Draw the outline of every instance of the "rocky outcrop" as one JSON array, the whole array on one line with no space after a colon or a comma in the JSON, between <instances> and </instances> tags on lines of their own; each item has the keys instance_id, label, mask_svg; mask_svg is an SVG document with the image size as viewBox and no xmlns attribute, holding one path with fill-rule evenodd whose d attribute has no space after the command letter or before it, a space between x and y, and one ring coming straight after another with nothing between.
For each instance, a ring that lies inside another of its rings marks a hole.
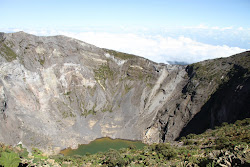
<instances>
[{"instance_id":1,"label":"rocky outcrop","mask_svg":"<svg viewBox=\"0 0 250 167\"><path fill-rule=\"evenodd\" d=\"M80 144L87 143L97 138L106 137L136 140L142 140L147 143L160 142L173 140L190 131L189 124L192 119L201 112L210 113L209 121L213 126L218 122L226 120L232 121L239 116L232 117L224 116L235 112L238 108L233 109L227 114L227 107L233 108L227 105L230 99L223 98L223 104L214 104L218 101L216 94L219 90L233 90L228 92L230 96L241 92L240 96L247 100L239 100L233 105L237 106L249 100L249 68L241 66L241 62L234 64L234 57L244 57L249 65L249 51L243 56L235 56L228 59L211 60L187 66L158 64L143 58L110 50L99 48L75 39L63 36L43 37L34 36L23 32L18 33L0 34L0 124L0 141L12 145L22 142L27 147L37 147L51 154L67 147L76 147ZM222 87L232 81L237 74L231 71L238 66L248 70L244 72L244 79L237 82L232 82L231 86ZM250 116L248 111L239 117ZM221 114L213 114L219 109Z\"/></svg>"}]
</instances>

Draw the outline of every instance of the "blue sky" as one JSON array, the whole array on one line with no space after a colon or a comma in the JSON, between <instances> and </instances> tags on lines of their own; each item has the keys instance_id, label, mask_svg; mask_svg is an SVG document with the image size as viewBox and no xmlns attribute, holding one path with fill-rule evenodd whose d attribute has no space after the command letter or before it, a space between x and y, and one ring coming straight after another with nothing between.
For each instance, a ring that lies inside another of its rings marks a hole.
<instances>
[{"instance_id":1,"label":"blue sky","mask_svg":"<svg viewBox=\"0 0 250 167\"><path fill-rule=\"evenodd\" d=\"M184 61L190 63L210 58L221 57L250 49L250 1L248 0L70 0L0 0L0 10L2 14L0 16L0 31L7 32L13 32L21 30L37 35L54 35L61 34L77 38L96 45L100 47L105 47L131 53L137 54L158 62L175 61ZM176 51L183 49L183 52ZM130 44L135 46L128 46Z\"/></svg>"}]
</instances>

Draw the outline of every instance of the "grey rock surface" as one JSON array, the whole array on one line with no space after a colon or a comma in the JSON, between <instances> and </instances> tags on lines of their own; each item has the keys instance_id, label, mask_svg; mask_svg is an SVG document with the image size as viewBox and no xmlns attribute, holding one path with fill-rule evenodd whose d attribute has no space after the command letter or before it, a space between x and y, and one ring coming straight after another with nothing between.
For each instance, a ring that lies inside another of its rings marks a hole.
<instances>
[{"instance_id":1,"label":"grey rock surface","mask_svg":"<svg viewBox=\"0 0 250 167\"><path fill-rule=\"evenodd\" d=\"M69 147L75 148L80 144L88 143L96 138L105 137L140 140L146 143L156 143L174 140L179 136L183 129L201 109L206 102L219 86L218 82L205 82L191 78L190 67L175 65L158 64L140 57L100 48L94 46L75 39L63 36L40 37L21 32L17 33L0 33L0 107L1 111L0 120L0 141L5 143L14 145L21 142L28 148L36 147L50 154L58 153L61 149ZM206 85L201 87L201 83Z\"/></svg>"}]
</instances>

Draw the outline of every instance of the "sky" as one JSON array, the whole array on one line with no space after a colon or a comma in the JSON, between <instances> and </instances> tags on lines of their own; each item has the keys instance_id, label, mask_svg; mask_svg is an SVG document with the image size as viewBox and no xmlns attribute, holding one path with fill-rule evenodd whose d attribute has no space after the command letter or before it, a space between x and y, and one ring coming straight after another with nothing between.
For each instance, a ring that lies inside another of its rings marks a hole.
<instances>
[{"instance_id":1,"label":"sky","mask_svg":"<svg viewBox=\"0 0 250 167\"><path fill-rule=\"evenodd\" d=\"M66 35L95 45L99 47L112 49L141 56L157 62L168 63L168 62L187 63L192 63L208 59L228 56L245 51L250 49L250 0L146 0L62 0L0 0L0 31L8 33L11 32L24 31L36 35L48 36L53 35Z\"/></svg>"}]
</instances>

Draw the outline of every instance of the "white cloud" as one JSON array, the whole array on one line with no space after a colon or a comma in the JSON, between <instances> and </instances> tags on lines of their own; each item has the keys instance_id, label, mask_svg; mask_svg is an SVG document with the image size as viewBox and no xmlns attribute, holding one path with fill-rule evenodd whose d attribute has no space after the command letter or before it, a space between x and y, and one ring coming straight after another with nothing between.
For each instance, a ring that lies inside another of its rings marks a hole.
<instances>
[{"instance_id":1,"label":"white cloud","mask_svg":"<svg viewBox=\"0 0 250 167\"><path fill-rule=\"evenodd\" d=\"M61 34L82 40L83 41L93 44L99 47L112 49L129 53L135 54L149 59L158 62L177 61L191 63L201 61L203 60L230 56L234 54L246 51L246 49L242 49L238 47L230 47L226 45L211 45L195 41L189 38L181 36L177 38L168 37L160 36L161 35L151 36L139 35L130 33L124 34L93 32L72 33L68 32L61 32Z\"/></svg>"},{"instance_id":2,"label":"white cloud","mask_svg":"<svg viewBox=\"0 0 250 167\"><path fill-rule=\"evenodd\" d=\"M243 27L239 27L238 30L240 30L240 31L245 29Z\"/></svg>"},{"instance_id":3,"label":"white cloud","mask_svg":"<svg viewBox=\"0 0 250 167\"><path fill-rule=\"evenodd\" d=\"M201 24L197 26L191 26L181 27L184 29L196 29L211 30L209 29L214 30L218 30L222 31L227 30L231 30L235 28L233 26L223 27L215 26L211 27L203 24ZM238 30L240 30L239 28Z\"/></svg>"},{"instance_id":4,"label":"white cloud","mask_svg":"<svg viewBox=\"0 0 250 167\"><path fill-rule=\"evenodd\" d=\"M185 26L181 28L188 29L209 29L210 27L206 25L202 24L195 26Z\"/></svg>"},{"instance_id":5,"label":"white cloud","mask_svg":"<svg viewBox=\"0 0 250 167\"><path fill-rule=\"evenodd\" d=\"M221 28L222 31L226 30L230 30L234 28L231 26L229 27L225 27Z\"/></svg>"},{"instance_id":6,"label":"white cloud","mask_svg":"<svg viewBox=\"0 0 250 167\"><path fill-rule=\"evenodd\" d=\"M211 29L217 30L221 29L217 26L213 27Z\"/></svg>"}]
</instances>

